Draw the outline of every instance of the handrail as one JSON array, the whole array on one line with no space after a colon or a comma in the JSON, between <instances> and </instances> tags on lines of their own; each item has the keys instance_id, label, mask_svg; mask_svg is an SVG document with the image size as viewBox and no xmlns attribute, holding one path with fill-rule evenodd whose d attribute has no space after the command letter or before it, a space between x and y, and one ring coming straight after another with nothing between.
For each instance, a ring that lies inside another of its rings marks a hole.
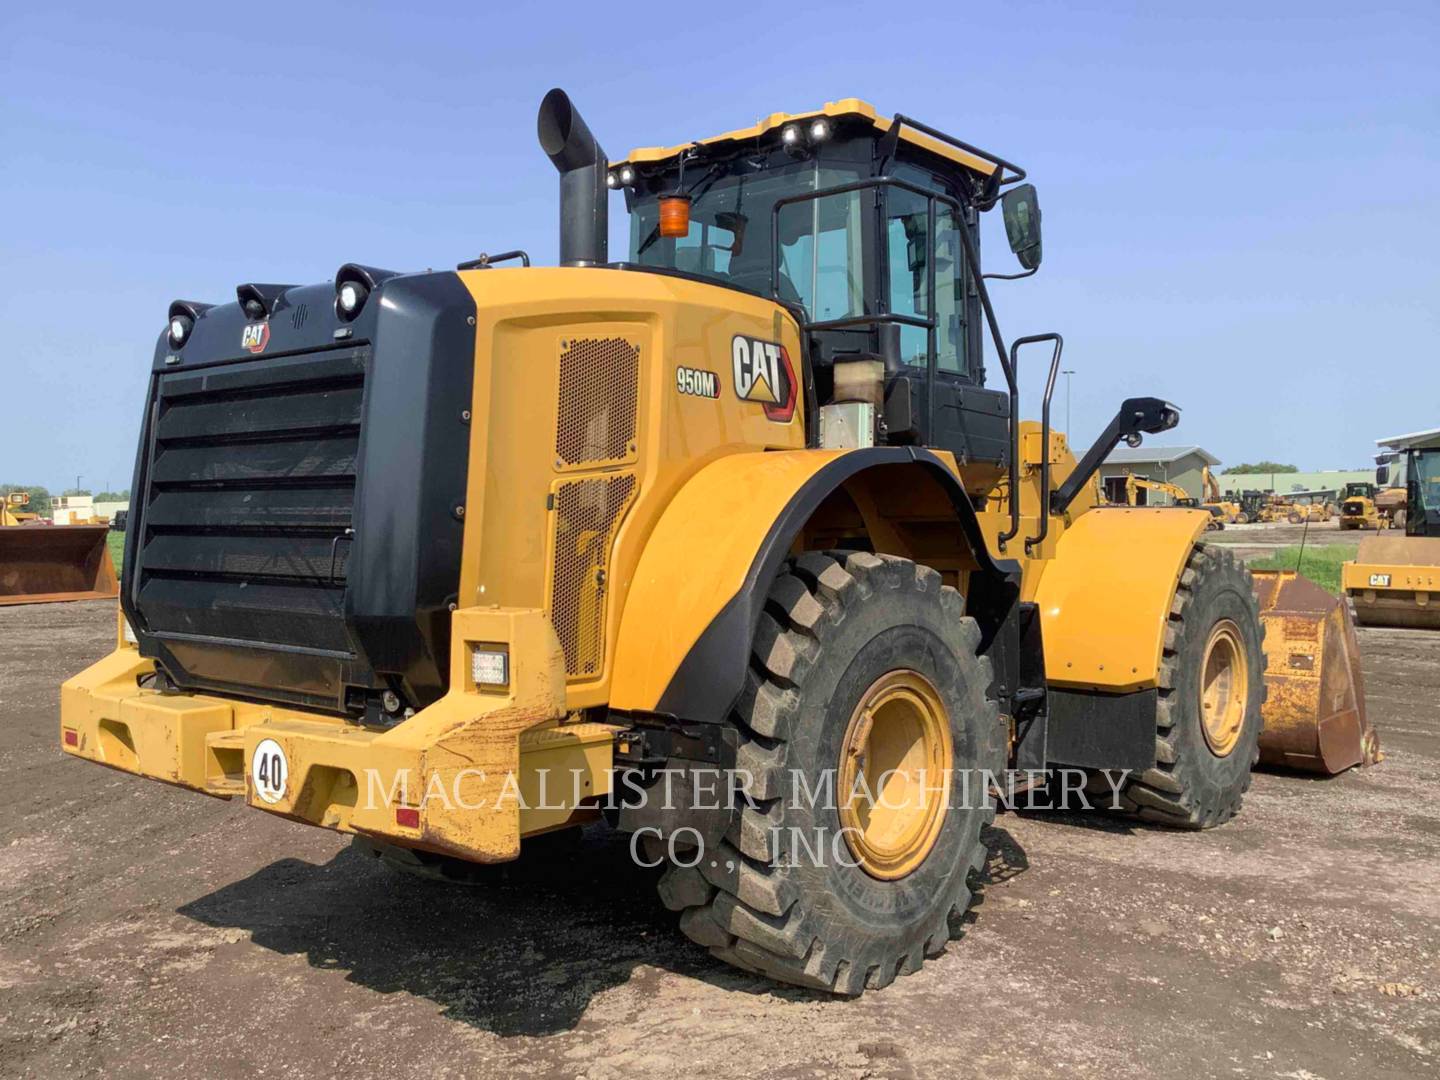
<instances>
[{"instance_id":1,"label":"handrail","mask_svg":"<svg viewBox=\"0 0 1440 1080\"><path fill-rule=\"evenodd\" d=\"M531 265L529 255L524 251L519 249L493 255L483 253L475 259L469 260L458 264L456 269L460 271L478 269L488 269L497 263L519 259L525 268Z\"/></svg>"},{"instance_id":2,"label":"handrail","mask_svg":"<svg viewBox=\"0 0 1440 1080\"><path fill-rule=\"evenodd\" d=\"M1024 169L1006 160L956 138L928 125L897 112L892 119L892 130L898 138L898 128L903 125L908 126L922 133L997 166L997 172L994 176L997 188L1022 181L1028 176ZM1002 174L1008 169L1013 175L1007 178Z\"/></svg>"},{"instance_id":3,"label":"handrail","mask_svg":"<svg viewBox=\"0 0 1440 1080\"><path fill-rule=\"evenodd\" d=\"M1052 341L1055 345L1049 370L1042 407L1039 532L1025 540L1026 554L1030 554L1032 547L1041 543L1047 538L1050 524L1049 501L1051 471L1050 450L1050 411L1063 345L1063 339L1060 334L1052 332L1018 338L1011 345L1011 365L1018 369L1018 351L1023 345Z\"/></svg>"}]
</instances>

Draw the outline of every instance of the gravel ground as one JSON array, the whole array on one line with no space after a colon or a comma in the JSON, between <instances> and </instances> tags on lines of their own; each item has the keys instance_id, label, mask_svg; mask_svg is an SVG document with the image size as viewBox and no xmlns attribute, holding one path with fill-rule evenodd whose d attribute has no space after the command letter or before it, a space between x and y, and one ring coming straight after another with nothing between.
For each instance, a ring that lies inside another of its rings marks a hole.
<instances>
[{"instance_id":1,"label":"gravel ground","mask_svg":"<svg viewBox=\"0 0 1440 1080\"><path fill-rule=\"evenodd\" d=\"M653 876L627 861L623 839L595 830L564 862L518 868L500 884L473 890L409 881L353 854L339 836L62 757L57 748L57 683L106 651L115 629L109 602L0 609L0 1076L563 1076L968 1077L1075 1076L1365 1078L1438 1075L1440 1053L1440 636L1412 631L1361 630L1370 706L1388 756L1379 767L1329 780L1261 773L1238 821L1207 834L1180 834L1088 815L1002 814L989 834L988 885L965 936L918 974L851 1002L778 987L723 967L680 936L654 894Z\"/></svg>"},{"instance_id":2,"label":"gravel ground","mask_svg":"<svg viewBox=\"0 0 1440 1080\"><path fill-rule=\"evenodd\" d=\"M1323 546L1339 544L1358 544L1362 538L1376 534L1363 530L1341 530L1337 517L1328 522L1317 522L1293 526L1288 523L1228 525L1222 530L1207 532L1203 538L1207 543L1225 546L1233 550L1242 558L1265 558L1283 548L1304 543L1308 546Z\"/></svg>"}]
</instances>

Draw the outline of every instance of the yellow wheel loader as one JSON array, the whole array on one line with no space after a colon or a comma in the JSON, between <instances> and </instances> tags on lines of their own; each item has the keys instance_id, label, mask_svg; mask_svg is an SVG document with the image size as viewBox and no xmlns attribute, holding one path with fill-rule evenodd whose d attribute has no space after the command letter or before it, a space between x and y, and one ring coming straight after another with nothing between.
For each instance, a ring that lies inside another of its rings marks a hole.
<instances>
[{"instance_id":1,"label":"yellow wheel loader","mask_svg":"<svg viewBox=\"0 0 1440 1080\"><path fill-rule=\"evenodd\" d=\"M1176 426L1177 407L1153 397L1128 398L1079 460L1049 419L1062 342L1058 333L1002 338L978 255L979 216L999 206L1010 245L1027 274L1041 265L1040 206L1023 169L921 122L849 99L706 139L609 160L567 96L556 89L540 105L538 140L560 173L560 267L540 268L518 250L411 275L348 262L321 285L241 284L229 302L174 301L154 352L125 547L117 649L63 685L59 737L65 753L346 833L394 866L441 877L516 858L536 836L602 819L631 836L633 855L663 869L658 889L687 935L727 962L780 980L849 995L884 986L942 950L969 904L996 798L1064 765L1084 787L1110 769L1115 808L1151 823L1194 829L1220 825L1238 812L1258 752L1266 694L1265 629L1249 575L1229 554L1201 543L1206 511L1098 507L1093 477L1110 450ZM1021 352L1049 350L1040 421L1020 420ZM609 192L629 211L629 253L612 262L606 244Z\"/></svg>"},{"instance_id":2,"label":"yellow wheel loader","mask_svg":"<svg viewBox=\"0 0 1440 1080\"><path fill-rule=\"evenodd\" d=\"M1385 523L1378 511L1375 502L1377 490L1374 484L1366 482L1347 484L1341 498L1339 527L1343 530L1365 529L1377 531L1384 527Z\"/></svg>"},{"instance_id":3,"label":"yellow wheel loader","mask_svg":"<svg viewBox=\"0 0 1440 1080\"><path fill-rule=\"evenodd\" d=\"M1394 528L1362 539L1354 561L1342 566L1342 585L1353 606L1356 619L1363 625L1440 629L1440 429L1382 440L1402 462L1406 496L1405 506L1396 512Z\"/></svg>"},{"instance_id":4,"label":"yellow wheel loader","mask_svg":"<svg viewBox=\"0 0 1440 1080\"><path fill-rule=\"evenodd\" d=\"M0 606L84 599L103 599L118 596L118 584L106 540L108 529L103 525L52 525L41 520L37 513L24 510L31 500L27 491L8 492L0 506Z\"/></svg>"}]
</instances>

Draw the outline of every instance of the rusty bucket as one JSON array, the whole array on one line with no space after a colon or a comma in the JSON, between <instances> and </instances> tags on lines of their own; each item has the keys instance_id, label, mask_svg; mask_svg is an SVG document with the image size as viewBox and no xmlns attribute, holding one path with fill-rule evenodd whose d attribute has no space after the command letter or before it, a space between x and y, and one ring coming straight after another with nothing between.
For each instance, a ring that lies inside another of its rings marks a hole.
<instances>
[{"instance_id":1,"label":"rusty bucket","mask_svg":"<svg viewBox=\"0 0 1440 1080\"><path fill-rule=\"evenodd\" d=\"M0 605L6 605L84 599L112 598L118 596L117 579L106 541L108 527L103 525L50 526L46 525L0 526Z\"/></svg>"},{"instance_id":2,"label":"rusty bucket","mask_svg":"<svg viewBox=\"0 0 1440 1080\"><path fill-rule=\"evenodd\" d=\"M1260 761L1269 765L1329 775L1357 766L1368 766L1381 760L1378 738L1367 718L1357 636L1347 603L1292 571L1252 571L1265 637L1267 700L1262 711L1264 725L1260 739Z\"/></svg>"}]
</instances>

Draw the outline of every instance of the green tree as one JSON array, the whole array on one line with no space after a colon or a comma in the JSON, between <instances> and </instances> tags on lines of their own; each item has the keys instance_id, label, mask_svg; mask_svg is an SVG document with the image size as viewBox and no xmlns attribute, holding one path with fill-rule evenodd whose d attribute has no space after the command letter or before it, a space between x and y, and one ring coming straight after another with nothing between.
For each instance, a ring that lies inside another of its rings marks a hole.
<instances>
[{"instance_id":1,"label":"green tree","mask_svg":"<svg viewBox=\"0 0 1440 1080\"><path fill-rule=\"evenodd\" d=\"M1228 467L1223 470L1223 475L1252 475L1278 473L1299 473L1298 467L1292 464L1285 464L1266 461L1261 461L1253 464L1245 463Z\"/></svg>"},{"instance_id":2,"label":"green tree","mask_svg":"<svg viewBox=\"0 0 1440 1080\"><path fill-rule=\"evenodd\" d=\"M128 488L122 491L103 491L93 495L96 502L122 502L130 500L130 492Z\"/></svg>"}]
</instances>

